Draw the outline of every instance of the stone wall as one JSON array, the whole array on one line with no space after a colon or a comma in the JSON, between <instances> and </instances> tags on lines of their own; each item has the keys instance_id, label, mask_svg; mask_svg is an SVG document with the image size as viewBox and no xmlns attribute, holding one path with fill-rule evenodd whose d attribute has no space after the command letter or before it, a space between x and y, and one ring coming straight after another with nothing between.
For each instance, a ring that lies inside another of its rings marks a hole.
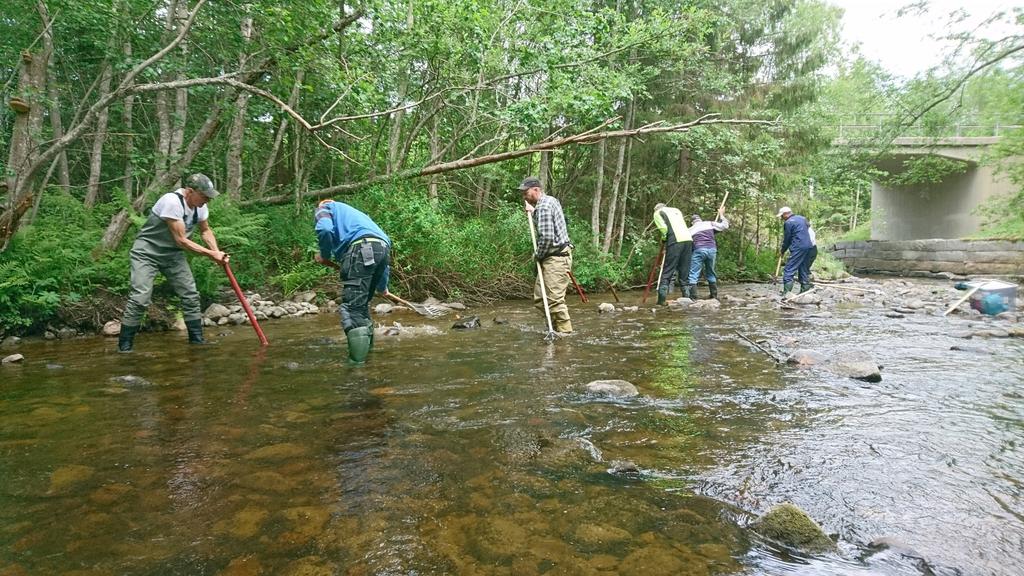
<instances>
[{"instance_id":1,"label":"stone wall","mask_svg":"<svg viewBox=\"0 0 1024 576\"><path fill-rule=\"evenodd\" d=\"M855 273L877 273L910 276L951 278L958 276L986 275L1024 277L1024 241L927 239L923 240L883 241L860 241L838 242L828 248L829 252L844 263L848 271Z\"/></svg>"}]
</instances>

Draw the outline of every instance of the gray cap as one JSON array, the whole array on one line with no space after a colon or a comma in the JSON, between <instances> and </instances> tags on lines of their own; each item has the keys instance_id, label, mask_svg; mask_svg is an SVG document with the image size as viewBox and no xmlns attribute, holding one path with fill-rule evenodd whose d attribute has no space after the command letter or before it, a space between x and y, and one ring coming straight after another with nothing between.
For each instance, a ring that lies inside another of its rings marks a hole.
<instances>
[{"instance_id":1,"label":"gray cap","mask_svg":"<svg viewBox=\"0 0 1024 576\"><path fill-rule=\"evenodd\" d=\"M524 191L534 187L542 187L541 181L536 177L531 176L524 179L519 186L519 191Z\"/></svg>"},{"instance_id":2,"label":"gray cap","mask_svg":"<svg viewBox=\"0 0 1024 576\"><path fill-rule=\"evenodd\" d=\"M201 193L208 198L211 199L215 198L219 193L214 187L212 181L204 174L200 173L196 173L189 176L185 181L185 186Z\"/></svg>"}]
</instances>

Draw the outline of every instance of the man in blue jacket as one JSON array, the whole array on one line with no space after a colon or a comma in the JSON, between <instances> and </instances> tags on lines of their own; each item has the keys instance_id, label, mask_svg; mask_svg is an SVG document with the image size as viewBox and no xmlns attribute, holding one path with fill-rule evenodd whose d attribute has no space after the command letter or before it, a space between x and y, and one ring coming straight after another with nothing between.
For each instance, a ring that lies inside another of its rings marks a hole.
<instances>
[{"instance_id":1,"label":"man in blue jacket","mask_svg":"<svg viewBox=\"0 0 1024 576\"><path fill-rule=\"evenodd\" d=\"M802 216L793 214L790 207L784 205L777 214L784 222L783 228L784 232L780 255L789 250L790 255L786 262L783 278L783 296L792 290L794 276L798 274L801 287L800 293L811 289L809 267L805 268L804 264L810 255L810 250L813 245L808 232L809 228L807 220Z\"/></svg>"},{"instance_id":2,"label":"man in blue jacket","mask_svg":"<svg viewBox=\"0 0 1024 576\"><path fill-rule=\"evenodd\" d=\"M315 257L318 263L339 270L343 288L340 308L341 324L347 338L349 359L355 363L364 363L373 345L373 326L369 313L369 305L374 289L384 295L388 295L389 261L391 244L389 238L369 216L349 205L331 200L323 200L317 207L315 213L315 227L319 250Z\"/></svg>"}]
</instances>

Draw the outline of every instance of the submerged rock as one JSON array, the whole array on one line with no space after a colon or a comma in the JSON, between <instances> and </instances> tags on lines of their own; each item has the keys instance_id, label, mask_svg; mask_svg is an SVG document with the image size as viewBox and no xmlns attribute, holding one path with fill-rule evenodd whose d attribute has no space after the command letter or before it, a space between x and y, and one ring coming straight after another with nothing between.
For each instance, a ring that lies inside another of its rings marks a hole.
<instances>
[{"instance_id":1,"label":"submerged rock","mask_svg":"<svg viewBox=\"0 0 1024 576\"><path fill-rule=\"evenodd\" d=\"M389 313L396 309L394 305L386 303L378 303L374 308L374 314L380 315L384 315Z\"/></svg>"},{"instance_id":2,"label":"submerged rock","mask_svg":"<svg viewBox=\"0 0 1024 576\"><path fill-rule=\"evenodd\" d=\"M615 311L614 305L610 303L601 303L598 307L598 313L610 313Z\"/></svg>"},{"instance_id":3,"label":"submerged rock","mask_svg":"<svg viewBox=\"0 0 1024 576\"><path fill-rule=\"evenodd\" d=\"M719 300L715 299L707 299L705 300L698 300L693 302L690 306L691 308L708 309L716 309L720 308L721 304Z\"/></svg>"},{"instance_id":4,"label":"submerged rock","mask_svg":"<svg viewBox=\"0 0 1024 576\"><path fill-rule=\"evenodd\" d=\"M637 389L631 382L623 380L596 380L585 385L587 392L597 395L612 397L636 397L639 393Z\"/></svg>"},{"instance_id":5,"label":"submerged rock","mask_svg":"<svg viewBox=\"0 0 1024 576\"><path fill-rule=\"evenodd\" d=\"M82 465L73 464L60 467L53 472L51 476L49 490L49 494L62 494L92 478L95 471L93 467Z\"/></svg>"},{"instance_id":6,"label":"submerged rock","mask_svg":"<svg viewBox=\"0 0 1024 576\"><path fill-rule=\"evenodd\" d=\"M481 327L480 320L478 316L471 316L453 324L451 329L476 329Z\"/></svg>"},{"instance_id":7,"label":"submerged rock","mask_svg":"<svg viewBox=\"0 0 1024 576\"><path fill-rule=\"evenodd\" d=\"M786 359L786 363L801 366L810 366L822 364L826 361L825 355L815 351L806 349L799 349L792 352Z\"/></svg>"},{"instance_id":8,"label":"submerged rock","mask_svg":"<svg viewBox=\"0 0 1024 576\"><path fill-rule=\"evenodd\" d=\"M494 324L499 325L506 324L508 323L508 319L501 317L494 317L492 320Z\"/></svg>"},{"instance_id":9,"label":"submerged rock","mask_svg":"<svg viewBox=\"0 0 1024 576\"><path fill-rule=\"evenodd\" d=\"M863 356L855 356L851 355L838 357L828 364L828 368L838 375L868 382L879 382L882 378L878 363L869 357Z\"/></svg>"},{"instance_id":10,"label":"submerged rock","mask_svg":"<svg viewBox=\"0 0 1024 576\"><path fill-rule=\"evenodd\" d=\"M835 544L825 533L819 525L797 506L788 502L776 506L753 523L750 527L760 535L793 548L809 553L821 553L835 550Z\"/></svg>"},{"instance_id":11,"label":"submerged rock","mask_svg":"<svg viewBox=\"0 0 1024 576\"><path fill-rule=\"evenodd\" d=\"M126 386L139 387L152 386L151 382L138 376L132 375L123 375L121 376L116 376L109 378L109 381L118 383Z\"/></svg>"},{"instance_id":12,"label":"submerged rock","mask_svg":"<svg viewBox=\"0 0 1024 576\"><path fill-rule=\"evenodd\" d=\"M614 474L623 474L628 475L641 473L637 465L631 461L615 460L610 463L609 473Z\"/></svg>"}]
</instances>

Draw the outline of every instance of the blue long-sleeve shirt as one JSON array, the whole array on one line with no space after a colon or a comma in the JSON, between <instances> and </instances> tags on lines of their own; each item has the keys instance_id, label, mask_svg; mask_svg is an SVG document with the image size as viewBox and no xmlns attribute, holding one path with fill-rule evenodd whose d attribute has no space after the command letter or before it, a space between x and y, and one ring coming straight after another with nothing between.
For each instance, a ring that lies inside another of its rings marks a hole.
<instances>
[{"instance_id":1,"label":"blue long-sleeve shirt","mask_svg":"<svg viewBox=\"0 0 1024 576\"><path fill-rule=\"evenodd\" d=\"M807 221L803 216L797 215L792 215L784 222L784 233L781 253L785 253L788 249L804 250L808 249L813 245L808 234L809 225Z\"/></svg>"},{"instance_id":2,"label":"blue long-sleeve shirt","mask_svg":"<svg viewBox=\"0 0 1024 576\"><path fill-rule=\"evenodd\" d=\"M390 240L380 227L366 214L353 207L342 202L334 201L322 204L315 210L315 229L318 241L320 255L322 259L339 261L347 252L350 244L355 240L366 237L374 237L383 240L390 248L391 244ZM388 264L376 289L380 292L386 291L389 280L390 267Z\"/></svg>"}]
</instances>

